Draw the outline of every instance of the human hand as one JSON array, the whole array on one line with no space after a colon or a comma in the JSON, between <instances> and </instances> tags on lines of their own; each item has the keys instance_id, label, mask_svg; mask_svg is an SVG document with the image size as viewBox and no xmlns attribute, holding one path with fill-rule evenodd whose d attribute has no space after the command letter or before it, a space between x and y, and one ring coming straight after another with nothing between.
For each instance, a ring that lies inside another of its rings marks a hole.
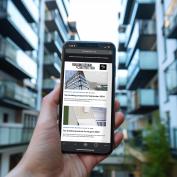
<instances>
[{"instance_id":1,"label":"human hand","mask_svg":"<svg viewBox=\"0 0 177 177\"><path fill-rule=\"evenodd\" d=\"M57 112L59 100L59 85L49 94L43 98L42 106L36 127L33 134L32 138L27 150L22 159L15 169L11 171L8 175L8 177L14 177L19 176L28 177L28 176L32 177L36 177L40 176L45 177L86 177L97 164L108 156L98 155L72 154L62 154L61 149L61 145L59 131L57 123ZM124 116L121 112L117 112L115 119L115 128L118 128L124 120ZM123 137L122 133L115 133L114 137L114 141L115 147L121 143ZM118 102L115 102L115 110L117 110L119 106Z\"/></svg>"}]
</instances>

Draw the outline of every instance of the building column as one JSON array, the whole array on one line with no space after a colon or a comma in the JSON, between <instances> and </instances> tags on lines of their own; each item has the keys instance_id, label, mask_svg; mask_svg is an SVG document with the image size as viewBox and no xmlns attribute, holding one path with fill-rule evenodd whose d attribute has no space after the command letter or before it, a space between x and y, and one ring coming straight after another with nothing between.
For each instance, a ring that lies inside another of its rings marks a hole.
<instances>
[{"instance_id":1,"label":"building column","mask_svg":"<svg viewBox=\"0 0 177 177\"><path fill-rule=\"evenodd\" d=\"M0 173L0 177L3 177L7 175L9 171L10 159L10 155L7 153L3 153L1 156L1 160Z\"/></svg>"}]
</instances>

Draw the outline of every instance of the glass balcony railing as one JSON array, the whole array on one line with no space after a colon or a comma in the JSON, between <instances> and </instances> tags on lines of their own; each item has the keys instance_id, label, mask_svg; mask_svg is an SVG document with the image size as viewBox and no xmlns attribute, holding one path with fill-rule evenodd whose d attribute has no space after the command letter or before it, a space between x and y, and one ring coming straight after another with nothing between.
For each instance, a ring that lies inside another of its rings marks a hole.
<instances>
[{"instance_id":1,"label":"glass balcony railing","mask_svg":"<svg viewBox=\"0 0 177 177\"><path fill-rule=\"evenodd\" d=\"M68 32L65 27L65 25L62 20L60 15L59 14L59 13L56 9L51 11L46 11L45 18L45 22L47 27L49 31L52 31L57 30L60 34L63 40L63 42L68 40Z\"/></svg>"},{"instance_id":2,"label":"glass balcony railing","mask_svg":"<svg viewBox=\"0 0 177 177\"><path fill-rule=\"evenodd\" d=\"M174 11L172 11L170 15L166 16L164 24L165 28L165 33L168 38L172 38L173 40L173 38L177 39L177 8L174 9ZM171 5L175 7L175 5L177 6L177 2L172 2L174 1L170 2L174 4L173 5Z\"/></svg>"},{"instance_id":3,"label":"glass balcony railing","mask_svg":"<svg viewBox=\"0 0 177 177\"><path fill-rule=\"evenodd\" d=\"M47 72L48 76L45 75L45 73L44 73L45 77L56 76L54 77L59 77L59 75L61 71L61 60L56 53L53 55L46 55L44 59L44 72L46 72Z\"/></svg>"},{"instance_id":4,"label":"glass balcony railing","mask_svg":"<svg viewBox=\"0 0 177 177\"><path fill-rule=\"evenodd\" d=\"M126 52L119 52L118 55L118 62L119 60L118 65L118 69L125 69L126 68L125 64L126 62L126 58L127 56Z\"/></svg>"},{"instance_id":5,"label":"glass balcony railing","mask_svg":"<svg viewBox=\"0 0 177 177\"><path fill-rule=\"evenodd\" d=\"M22 87L11 81L0 81L0 102L2 102L9 105L10 106L24 108L24 107L29 108L29 107L34 108L36 107L36 100L37 96L36 93L34 93L26 88Z\"/></svg>"},{"instance_id":6,"label":"glass balcony railing","mask_svg":"<svg viewBox=\"0 0 177 177\"><path fill-rule=\"evenodd\" d=\"M135 23L131 37L128 44L128 51L126 63L126 66L128 66L131 60L136 49L147 50L154 50L154 46L156 39L156 24L155 20L137 20Z\"/></svg>"},{"instance_id":7,"label":"glass balcony railing","mask_svg":"<svg viewBox=\"0 0 177 177\"><path fill-rule=\"evenodd\" d=\"M55 31L51 33L46 33L45 36L45 45L48 50L53 53L55 53L55 51L58 55L59 57L61 54L63 43L57 31Z\"/></svg>"},{"instance_id":8,"label":"glass balcony railing","mask_svg":"<svg viewBox=\"0 0 177 177\"><path fill-rule=\"evenodd\" d=\"M58 81L59 80L49 78L48 79L44 79L43 82L43 90L50 90L48 91L53 90L53 88L57 85Z\"/></svg>"},{"instance_id":9,"label":"glass balcony railing","mask_svg":"<svg viewBox=\"0 0 177 177\"><path fill-rule=\"evenodd\" d=\"M121 89L125 89L126 88L127 80L127 70L120 70L118 72L117 80L117 84L118 84L117 88L121 90ZM121 71L123 72L124 71L124 74L121 74Z\"/></svg>"},{"instance_id":10,"label":"glass balcony railing","mask_svg":"<svg viewBox=\"0 0 177 177\"><path fill-rule=\"evenodd\" d=\"M172 95L176 95L177 93L177 60L175 60L167 69L165 73L166 78L166 82L168 94Z\"/></svg>"},{"instance_id":11,"label":"glass balcony railing","mask_svg":"<svg viewBox=\"0 0 177 177\"><path fill-rule=\"evenodd\" d=\"M115 94L116 99L120 102L120 108L124 109L125 108L127 107L128 103L127 95L128 94L119 92Z\"/></svg>"},{"instance_id":12,"label":"glass balcony railing","mask_svg":"<svg viewBox=\"0 0 177 177\"><path fill-rule=\"evenodd\" d=\"M13 1L17 7L23 15L27 20L27 21L31 23L32 22L38 22L39 20L39 10L37 4L32 0L22 0L18 1L14 0Z\"/></svg>"},{"instance_id":13,"label":"glass balcony railing","mask_svg":"<svg viewBox=\"0 0 177 177\"><path fill-rule=\"evenodd\" d=\"M0 28L0 31L2 34L10 36L22 49L26 50L30 50L37 49L38 47L38 37L36 33L35 33L27 22L26 20L21 14L11 0L7 0L7 3L0 3L1 14L0 15L0 26L2 26L5 28Z\"/></svg>"},{"instance_id":14,"label":"glass balcony railing","mask_svg":"<svg viewBox=\"0 0 177 177\"><path fill-rule=\"evenodd\" d=\"M30 139L31 139L32 135L34 129L32 128L24 128L22 124L17 124L18 123L14 124L0 124L0 149L3 146L7 146L19 144L24 144L29 143Z\"/></svg>"},{"instance_id":15,"label":"glass balcony railing","mask_svg":"<svg viewBox=\"0 0 177 177\"><path fill-rule=\"evenodd\" d=\"M126 39L126 33L125 32L123 33L119 33L119 40L118 47L118 51L126 51L126 45L125 47Z\"/></svg>"},{"instance_id":16,"label":"glass balcony railing","mask_svg":"<svg viewBox=\"0 0 177 177\"><path fill-rule=\"evenodd\" d=\"M121 5L122 7L120 20L122 24L129 24L130 19L132 11L133 3L134 5L134 0L123 0Z\"/></svg>"},{"instance_id":17,"label":"glass balcony railing","mask_svg":"<svg viewBox=\"0 0 177 177\"><path fill-rule=\"evenodd\" d=\"M132 90L132 89L134 90L138 88L139 87L144 87L152 78L157 72L158 66L158 61L157 52L153 51L141 51L138 49L137 49L132 59L128 68L128 76L127 89Z\"/></svg>"},{"instance_id":18,"label":"glass balcony railing","mask_svg":"<svg viewBox=\"0 0 177 177\"><path fill-rule=\"evenodd\" d=\"M36 79L37 77L37 65L35 61L33 60L27 55L15 44L9 39L0 37L0 57L1 63L0 67L2 70L6 70L9 73L13 75L15 74L17 78L32 78Z\"/></svg>"},{"instance_id":19,"label":"glass balcony railing","mask_svg":"<svg viewBox=\"0 0 177 177\"><path fill-rule=\"evenodd\" d=\"M158 96L156 90L152 89L138 89L137 91L133 91L129 93L128 98L128 112L131 114L142 114L150 112L157 109L158 107Z\"/></svg>"}]
</instances>

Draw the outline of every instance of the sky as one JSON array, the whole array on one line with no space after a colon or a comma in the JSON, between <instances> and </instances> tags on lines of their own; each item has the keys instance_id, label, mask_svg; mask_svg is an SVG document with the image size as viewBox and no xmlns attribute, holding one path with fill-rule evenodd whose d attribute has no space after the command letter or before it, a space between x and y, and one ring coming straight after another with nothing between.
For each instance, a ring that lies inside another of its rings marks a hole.
<instances>
[{"instance_id":1,"label":"sky","mask_svg":"<svg viewBox=\"0 0 177 177\"><path fill-rule=\"evenodd\" d=\"M102 41L106 41L113 42L117 47L118 35L118 31L117 33L118 25L118 17L119 1L121 0L70 0L70 16L72 20L76 20L77 24L77 27L81 40Z\"/></svg>"}]
</instances>

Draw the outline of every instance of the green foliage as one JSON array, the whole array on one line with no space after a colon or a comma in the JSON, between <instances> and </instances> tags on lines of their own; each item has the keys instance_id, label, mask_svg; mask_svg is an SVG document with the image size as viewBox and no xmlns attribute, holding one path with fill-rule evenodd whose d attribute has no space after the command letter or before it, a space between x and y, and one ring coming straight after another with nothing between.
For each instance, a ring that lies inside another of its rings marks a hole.
<instances>
[{"instance_id":1,"label":"green foliage","mask_svg":"<svg viewBox=\"0 0 177 177\"><path fill-rule=\"evenodd\" d=\"M146 144L147 148L147 155L148 163L144 165L143 172L143 177L169 177L170 165L169 163L170 159L170 151L169 144L167 139L166 130L165 126L161 124L159 120L158 120L155 125L148 128L147 132L148 132L146 137L144 139L144 143Z\"/></svg>"}]
</instances>

